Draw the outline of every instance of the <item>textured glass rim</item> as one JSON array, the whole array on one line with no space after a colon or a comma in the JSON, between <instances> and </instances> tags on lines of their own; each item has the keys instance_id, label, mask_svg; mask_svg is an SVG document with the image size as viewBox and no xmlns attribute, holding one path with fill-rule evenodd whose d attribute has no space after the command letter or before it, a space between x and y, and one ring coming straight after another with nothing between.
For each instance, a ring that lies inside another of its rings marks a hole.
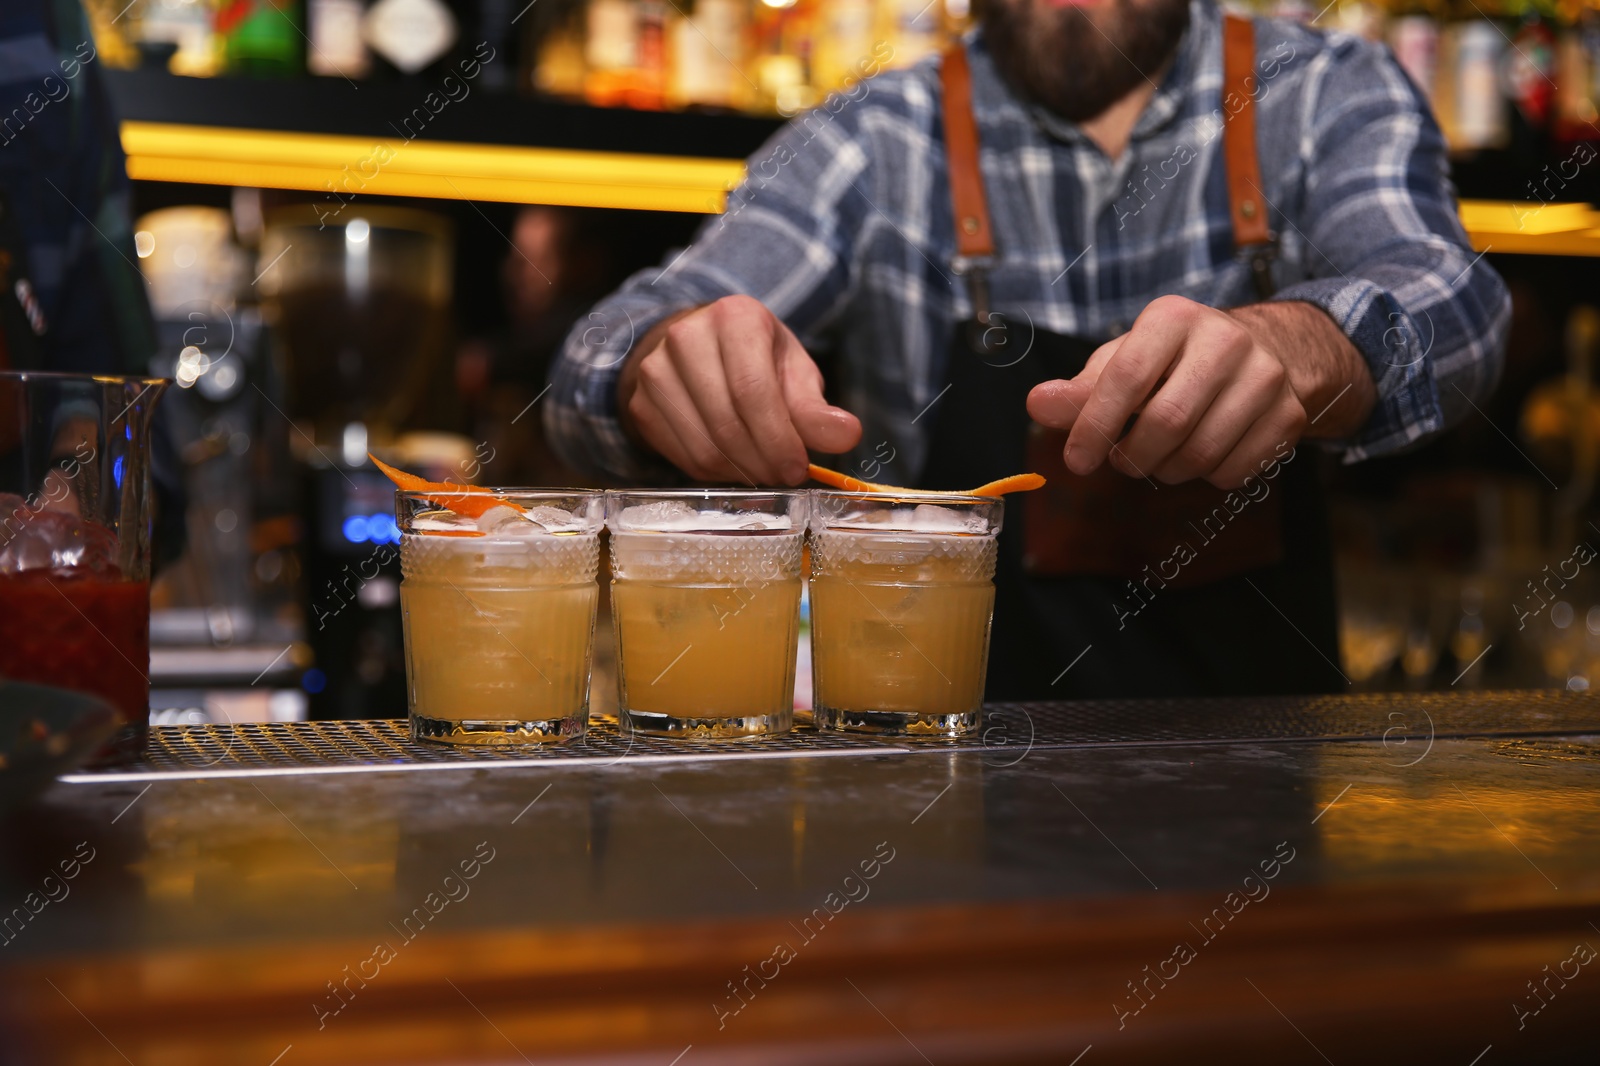
<instances>
[{"instance_id":1,"label":"textured glass rim","mask_svg":"<svg viewBox=\"0 0 1600 1066\"><path fill-rule=\"evenodd\" d=\"M584 524L583 528L551 534L557 536L597 536L605 526L603 490L587 489L509 488L471 486L464 491L456 492L434 489L395 489L394 519L402 534L413 535L410 524L421 515L436 511L452 511L440 500L468 496L485 496L497 501L528 506L555 504L557 510L565 511ZM505 539L486 534L487 538L498 542ZM474 538L473 544L485 542Z\"/></svg>"},{"instance_id":2,"label":"textured glass rim","mask_svg":"<svg viewBox=\"0 0 1600 1066\"><path fill-rule=\"evenodd\" d=\"M998 536L1004 525L1004 499L999 497L938 493L881 493L827 489L811 490L813 502L808 527L812 532L822 532L922 538L983 538ZM923 530L894 526L843 524L835 520L842 518L843 508L829 508L826 503L834 501L898 507L928 504L947 506L964 514L979 513L989 528L982 532L966 532L951 530Z\"/></svg>"},{"instance_id":3,"label":"textured glass rim","mask_svg":"<svg viewBox=\"0 0 1600 1066\"><path fill-rule=\"evenodd\" d=\"M605 494L605 521L607 529L614 535L660 535L729 536L746 535L752 531L721 527L660 529L653 524L619 527L621 516L631 506L667 501L696 501L720 504L752 504L752 513L788 519L792 524L789 530L760 531L770 534L775 533L803 534L807 529L812 510L810 492L804 489L671 489L657 490L635 489L607 490ZM720 513L738 513L738 507Z\"/></svg>"},{"instance_id":4,"label":"textured glass rim","mask_svg":"<svg viewBox=\"0 0 1600 1066\"><path fill-rule=\"evenodd\" d=\"M1003 505L1003 498L991 496L976 496L968 494L929 492L890 493L829 489L809 489L815 499L833 499L857 501L867 503L906 503L919 504L937 501L970 508L985 505Z\"/></svg>"},{"instance_id":5,"label":"textured glass rim","mask_svg":"<svg viewBox=\"0 0 1600 1066\"><path fill-rule=\"evenodd\" d=\"M804 489L669 489L658 490L638 489L607 489L604 494L608 500L636 497L647 499L756 499L764 498L787 499L807 496L812 490Z\"/></svg>"},{"instance_id":6,"label":"textured glass rim","mask_svg":"<svg viewBox=\"0 0 1600 1066\"><path fill-rule=\"evenodd\" d=\"M542 500L580 498L604 498L604 490L575 488L569 489L529 488L472 485L459 487L463 490L455 492L442 489L404 489L397 486L395 490L398 497L436 502L437 498L467 495L488 495L500 499L508 499L520 502L525 499Z\"/></svg>"}]
</instances>

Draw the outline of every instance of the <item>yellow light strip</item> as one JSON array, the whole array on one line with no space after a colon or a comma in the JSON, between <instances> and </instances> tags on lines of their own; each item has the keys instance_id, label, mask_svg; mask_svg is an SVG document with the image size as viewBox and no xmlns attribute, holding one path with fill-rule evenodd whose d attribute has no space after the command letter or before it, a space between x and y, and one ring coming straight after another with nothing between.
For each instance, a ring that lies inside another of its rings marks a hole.
<instances>
[{"instance_id":1,"label":"yellow light strip","mask_svg":"<svg viewBox=\"0 0 1600 1066\"><path fill-rule=\"evenodd\" d=\"M121 134L131 179L303 190L345 197L363 194L717 213L723 209L727 190L744 178L743 162L733 160L405 140L131 122L122 123Z\"/></svg>"},{"instance_id":2,"label":"yellow light strip","mask_svg":"<svg viewBox=\"0 0 1600 1066\"><path fill-rule=\"evenodd\" d=\"M744 164L735 160L609 152L356 137L128 121L120 127L129 177L140 180L302 190L344 197L359 194L711 213L723 211L728 190L744 178ZM1476 251L1600 257L1600 212L1586 204L1464 200L1460 203L1462 221Z\"/></svg>"},{"instance_id":3,"label":"yellow light strip","mask_svg":"<svg viewBox=\"0 0 1600 1066\"><path fill-rule=\"evenodd\" d=\"M1462 221L1475 250L1482 252L1600 257L1600 212L1586 204L1464 200L1459 203Z\"/></svg>"}]
</instances>

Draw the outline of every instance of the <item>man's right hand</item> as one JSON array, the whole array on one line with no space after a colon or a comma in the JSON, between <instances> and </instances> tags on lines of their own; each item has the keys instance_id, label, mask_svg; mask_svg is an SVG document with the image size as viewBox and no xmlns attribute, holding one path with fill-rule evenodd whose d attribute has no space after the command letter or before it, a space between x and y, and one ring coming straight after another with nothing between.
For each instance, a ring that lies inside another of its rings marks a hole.
<instances>
[{"instance_id":1,"label":"man's right hand","mask_svg":"<svg viewBox=\"0 0 1600 1066\"><path fill-rule=\"evenodd\" d=\"M807 477L808 449L835 455L852 449L861 439L862 427L856 416L825 402L821 372L791 331L760 302L747 296L729 296L661 322L642 337L624 364L617 389L623 428L696 480L797 485Z\"/></svg>"}]
</instances>

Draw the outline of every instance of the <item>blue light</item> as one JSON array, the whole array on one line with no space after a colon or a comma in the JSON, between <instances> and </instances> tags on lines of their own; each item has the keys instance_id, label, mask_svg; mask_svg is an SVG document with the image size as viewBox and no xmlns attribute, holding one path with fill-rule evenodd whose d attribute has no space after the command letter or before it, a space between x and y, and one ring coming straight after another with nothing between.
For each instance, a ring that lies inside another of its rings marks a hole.
<instances>
[{"instance_id":1,"label":"blue light","mask_svg":"<svg viewBox=\"0 0 1600 1066\"><path fill-rule=\"evenodd\" d=\"M392 543L398 543L400 538L400 532L393 518L384 512L369 516L369 538L374 544Z\"/></svg>"},{"instance_id":2,"label":"blue light","mask_svg":"<svg viewBox=\"0 0 1600 1066\"><path fill-rule=\"evenodd\" d=\"M131 441L132 439L132 432L131 423L125 426L125 439Z\"/></svg>"},{"instance_id":3,"label":"blue light","mask_svg":"<svg viewBox=\"0 0 1600 1066\"><path fill-rule=\"evenodd\" d=\"M113 466L113 477L115 485L120 489L122 484L124 465L124 456L118 456L115 460Z\"/></svg>"},{"instance_id":4,"label":"blue light","mask_svg":"<svg viewBox=\"0 0 1600 1066\"><path fill-rule=\"evenodd\" d=\"M347 541L358 544L366 541L370 534L369 520L366 516L356 515L347 518L343 524L342 531Z\"/></svg>"},{"instance_id":5,"label":"blue light","mask_svg":"<svg viewBox=\"0 0 1600 1066\"><path fill-rule=\"evenodd\" d=\"M318 668L310 668L302 676L302 686L308 694L318 694L326 688L327 680L325 673Z\"/></svg>"}]
</instances>

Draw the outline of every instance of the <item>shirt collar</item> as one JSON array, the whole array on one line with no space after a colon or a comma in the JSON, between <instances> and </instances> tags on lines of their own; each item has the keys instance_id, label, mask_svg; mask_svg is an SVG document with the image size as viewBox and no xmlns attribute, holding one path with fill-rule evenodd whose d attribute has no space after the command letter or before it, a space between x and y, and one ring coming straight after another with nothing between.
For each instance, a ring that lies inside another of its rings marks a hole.
<instances>
[{"instance_id":1,"label":"shirt collar","mask_svg":"<svg viewBox=\"0 0 1600 1066\"><path fill-rule=\"evenodd\" d=\"M1190 0L1190 23L1179 42L1174 57L1157 90L1136 121L1131 138L1136 142L1163 130L1182 114L1184 101L1197 91L1196 87L1220 80L1220 29L1221 11L1214 0ZM979 29L970 37L975 69L974 102L978 107L1023 115L1046 135L1068 143L1090 143L1077 123L1069 122L1039 105L1020 101L1000 77Z\"/></svg>"}]
</instances>

